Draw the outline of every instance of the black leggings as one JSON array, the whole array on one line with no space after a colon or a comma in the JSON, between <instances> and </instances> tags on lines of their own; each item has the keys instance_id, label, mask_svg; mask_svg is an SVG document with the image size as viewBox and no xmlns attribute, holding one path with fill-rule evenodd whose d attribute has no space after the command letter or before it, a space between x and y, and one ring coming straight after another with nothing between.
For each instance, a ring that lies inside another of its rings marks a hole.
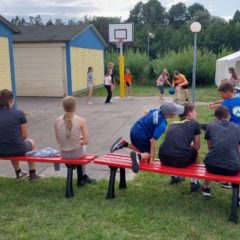
<instances>
[{"instance_id":1,"label":"black leggings","mask_svg":"<svg viewBox=\"0 0 240 240\"><path fill-rule=\"evenodd\" d=\"M162 164L168 166L178 168L183 168L188 166L192 164L196 161L197 155L197 151L194 149L192 149L190 153L188 155L182 156L177 156L161 154L159 151L159 158Z\"/></svg>"},{"instance_id":2,"label":"black leggings","mask_svg":"<svg viewBox=\"0 0 240 240\"><path fill-rule=\"evenodd\" d=\"M112 97L112 95L111 86L109 85L105 85L105 87L107 91L108 94L106 99L105 102L105 103L109 103Z\"/></svg>"},{"instance_id":3,"label":"black leggings","mask_svg":"<svg viewBox=\"0 0 240 240\"><path fill-rule=\"evenodd\" d=\"M218 167L210 165L205 164L206 168L206 170L210 173L221 175L228 176L236 176L239 172L239 170L231 170Z\"/></svg>"}]
</instances>

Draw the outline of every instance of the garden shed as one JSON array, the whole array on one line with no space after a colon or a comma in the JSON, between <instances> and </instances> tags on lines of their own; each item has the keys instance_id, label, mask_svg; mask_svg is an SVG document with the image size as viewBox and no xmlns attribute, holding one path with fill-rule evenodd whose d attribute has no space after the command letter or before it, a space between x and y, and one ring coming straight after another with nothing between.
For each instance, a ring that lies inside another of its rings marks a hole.
<instances>
[{"instance_id":1,"label":"garden shed","mask_svg":"<svg viewBox=\"0 0 240 240\"><path fill-rule=\"evenodd\" d=\"M102 84L104 77L104 50L108 46L94 25L64 25L58 26L53 25L49 26L26 26L20 27L21 34L14 36L13 41L14 54L16 77L17 96L36 96L59 97L67 95L72 95L86 89L86 80L87 70L89 66L93 66L94 70L94 81L96 85Z\"/></svg>"},{"instance_id":2,"label":"garden shed","mask_svg":"<svg viewBox=\"0 0 240 240\"><path fill-rule=\"evenodd\" d=\"M230 77L228 72L228 68L232 67L235 68L237 75L240 76L240 51L239 51L232 54L226 56L217 60L216 63L215 81L216 85L220 85L221 80L225 79Z\"/></svg>"},{"instance_id":3,"label":"garden shed","mask_svg":"<svg viewBox=\"0 0 240 240\"><path fill-rule=\"evenodd\" d=\"M14 64L13 52L12 43L12 34L20 32L19 31L19 30L7 20L3 17L0 14L0 90L3 89L7 89L12 90L13 94L16 95L15 88L15 83Z\"/></svg>"}]
</instances>

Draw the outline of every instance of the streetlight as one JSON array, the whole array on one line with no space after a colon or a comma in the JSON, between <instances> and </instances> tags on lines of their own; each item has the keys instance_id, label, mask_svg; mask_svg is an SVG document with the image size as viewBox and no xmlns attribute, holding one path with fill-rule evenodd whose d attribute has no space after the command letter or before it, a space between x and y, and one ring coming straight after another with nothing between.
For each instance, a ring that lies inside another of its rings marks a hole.
<instances>
[{"instance_id":1,"label":"streetlight","mask_svg":"<svg viewBox=\"0 0 240 240\"><path fill-rule=\"evenodd\" d=\"M152 40L155 36L155 34L151 32L150 33L148 29L148 59L149 59L150 45L150 37Z\"/></svg>"},{"instance_id":2,"label":"streetlight","mask_svg":"<svg viewBox=\"0 0 240 240\"><path fill-rule=\"evenodd\" d=\"M196 77L196 59L197 43L197 33L201 31L201 24L198 22L193 22L190 27L191 32L195 33L194 34L194 52L193 61L192 78L192 103L195 104L195 93Z\"/></svg>"}]
</instances>

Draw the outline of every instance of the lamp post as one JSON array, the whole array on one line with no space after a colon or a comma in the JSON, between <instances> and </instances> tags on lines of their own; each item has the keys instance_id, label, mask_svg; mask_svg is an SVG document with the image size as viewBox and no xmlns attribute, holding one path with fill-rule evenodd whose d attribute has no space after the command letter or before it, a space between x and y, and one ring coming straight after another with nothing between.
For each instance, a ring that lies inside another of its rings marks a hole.
<instances>
[{"instance_id":1,"label":"lamp post","mask_svg":"<svg viewBox=\"0 0 240 240\"><path fill-rule=\"evenodd\" d=\"M197 33L201 31L201 24L198 22L193 22L190 27L191 32L195 33L194 34L194 52L193 61L192 78L192 103L195 104L195 94L196 78L196 62L197 46Z\"/></svg>"},{"instance_id":2,"label":"lamp post","mask_svg":"<svg viewBox=\"0 0 240 240\"><path fill-rule=\"evenodd\" d=\"M155 34L151 32L150 33L148 29L148 59L149 59L150 45L150 37L152 40L155 36Z\"/></svg>"}]
</instances>

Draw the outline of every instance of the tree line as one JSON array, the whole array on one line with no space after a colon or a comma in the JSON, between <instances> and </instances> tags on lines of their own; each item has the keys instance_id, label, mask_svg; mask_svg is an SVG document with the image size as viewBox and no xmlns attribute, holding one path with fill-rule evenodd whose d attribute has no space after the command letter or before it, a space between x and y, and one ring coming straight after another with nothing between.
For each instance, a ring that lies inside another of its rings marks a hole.
<instances>
[{"instance_id":1,"label":"tree line","mask_svg":"<svg viewBox=\"0 0 240 240\"><path fill-rule=\"evenodd\" d=\"M198 36L198 49L207 49L216 54L220 53L224 48L236 51L240 49L240 11L237 9L232 19L228 22L222 18L216 16L212 16L204 6L198 3L194 3L188 7L182 2L172 5L168 11L166 9L159 0L150 0L145 3L139 1L129 13L129 17L125 22L134 22L134 42L130 44L126 44L125 47L130 48L134 51L146 52L148 41L148 36L149 32L154 33L155 38L150 38L149 49L150 58L154 59L158 57L163 57L170 51L178 52L191 45L192 45L193 37L190 28L190 24L195 21L201 22L202 29ZM77 20L71 19L66 22L59 18L54 20L50 19L45 23L43 21L40 15L34 16L36 17L30 16L28 20L17 16L10 21L17 26L30 26L53 25L66 25L89 24L94 24L104 38L108 43L108 23L122 23L121 19L117 17L94 17L86 16L81 20ZM115 48L114 44L109 44L110 48Z\"/></svg>"}]
</instances>

